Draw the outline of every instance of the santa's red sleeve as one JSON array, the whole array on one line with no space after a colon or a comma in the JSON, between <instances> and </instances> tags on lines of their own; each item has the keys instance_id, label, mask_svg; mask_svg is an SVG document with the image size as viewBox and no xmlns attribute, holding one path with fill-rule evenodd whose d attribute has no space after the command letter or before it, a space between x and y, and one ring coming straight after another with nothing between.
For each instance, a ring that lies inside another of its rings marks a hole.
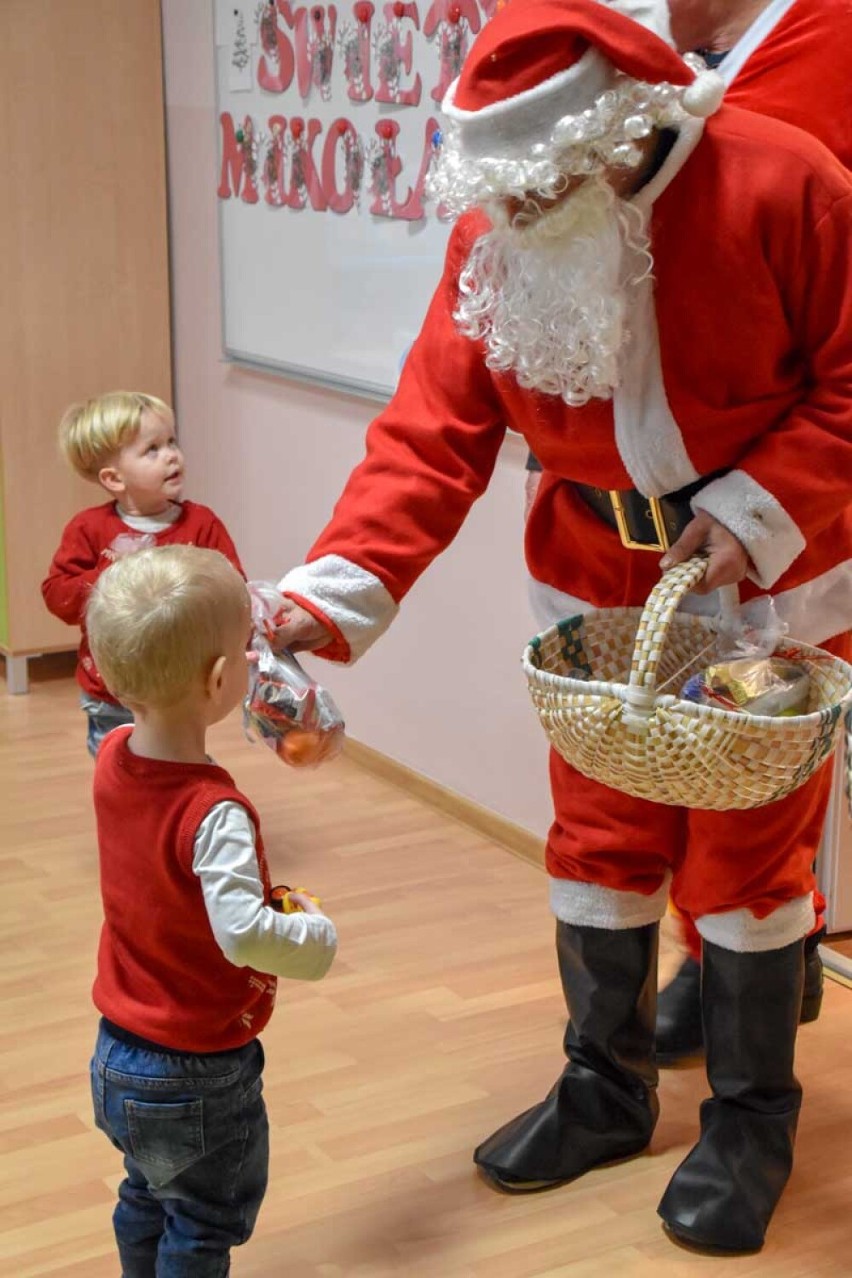
<instances>
[{"instance_id":1,"label":"santa's red sleeve","mask_svg":"<svg viewBox=\"0 0 852 1278\"><path fill-rule=\"evenodd\" d=\"M88 517L91 512L82 512L70 521L63 532L60 544L52 560L48 574L41 586L44 602L51 613L70 625L81 625L89 593L99 574L100 545L90 535L92 522Z\"/></svg>"},{"instance_id":2,"label":"santa's red sleeve","mask_svg":"<svg viewBox=\"0 0 852 1278\"><path fill-rule=\"evenodd\" d=\"M794 271L786 271L790 283L785 301L796 328L810 390L795 408L745 452L734 470L704 487L692 502L692 508L705 510L729 529L747 549L753 566L751 577L767 589L786 571L813 537L827 528L852 500L852 229L852 195L838 198L802 238Z\"/></svg>"},{"instance_id":3,"label":"santa's red sleeve","mask_svg":"<svg viewBox=\"0 0 852 1278\"><path fill-rule=\"evenodd\" d=\"M450 238L443 276L430 306L422 330L407 359L394 398L368 429L366 457L351 475L331 519L308 554L306 563L287 574L279 586L285 594L331 624L337 639L319 655L345 661L357 659L390 624L403 597L432 560L453 540L474 500L487 488L506 429L480 344L460 335L452 317L458 294L458 277L473 238L469 222L462 218Z\"/></svg>"}]
</instances>

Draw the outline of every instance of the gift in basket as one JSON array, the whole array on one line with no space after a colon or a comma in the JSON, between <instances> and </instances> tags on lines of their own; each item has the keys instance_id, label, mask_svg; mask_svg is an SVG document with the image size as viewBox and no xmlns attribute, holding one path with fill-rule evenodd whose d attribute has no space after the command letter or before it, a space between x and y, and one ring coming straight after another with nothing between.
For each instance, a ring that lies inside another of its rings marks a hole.
<instances>
[{"instance_id":1,"label":"gift in basket","mask_svg":"<svg viewBox=\"0 0 852 1278\"><path fill-rule=\"evenodd\" d=\"M818 648L783 637L774 645L773 659L779 667L794 665L806 675L805 704L773 714L744 711L733 698L716 693L709 684L706 699L688 700L683 689L703 685L709 655L717 641L718 622L677 610L681 602L706 571L706 558L696 557L667 571L653 589L644 608L601 609L567 619L532 639L522 658L533 702L554 749L580 772L611 787L651 801L703 809L749 808L777 800L800 786L828 759L839 740L845 714L852 705L852 666Z\"/></svg>"}]
</instances>

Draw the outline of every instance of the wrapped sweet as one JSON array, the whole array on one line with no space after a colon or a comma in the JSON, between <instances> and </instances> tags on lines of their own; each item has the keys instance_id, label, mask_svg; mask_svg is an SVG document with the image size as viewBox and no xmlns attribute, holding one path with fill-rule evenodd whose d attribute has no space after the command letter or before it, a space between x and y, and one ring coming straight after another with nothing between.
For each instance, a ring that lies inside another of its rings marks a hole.
<instances>
[{"instance_id":1,"label":"wrapped sweet","mask_svg":"<svg viewBox=\"0 0 852 1278\"><path fill-rule=\"evenodd\" d=\"M683 698L697 703L755 715L789 716L807 713L810 691L810 677L804 665L784 657L772 656L748 656L720 662L689 678L680 693Z\"/></svg>"}]
</instances>

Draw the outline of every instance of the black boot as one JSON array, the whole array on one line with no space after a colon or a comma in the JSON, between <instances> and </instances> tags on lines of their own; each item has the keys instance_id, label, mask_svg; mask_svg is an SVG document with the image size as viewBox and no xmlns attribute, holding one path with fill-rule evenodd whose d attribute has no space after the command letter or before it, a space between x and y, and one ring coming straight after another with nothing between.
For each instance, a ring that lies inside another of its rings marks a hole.
<instances>
[{"instance_id":1,"label":"black boot","mask_svg":"<svg viewBox=\"0 0 852 1278\"><path fill-rule=\"evenodd\" d=\"M820 1013L823 996L824 975L822 962L818 950L819 945L826 935L826 928L822 927L819 931L808 936L804 943L804 982L800 1023L809 1023L815 1021Z\"/></svg>"},{"instance_id":2,"label":"black boot","mask_svg":"<svg viewBox=\"0 0 852 1278\"><path fill-rule=\"evenodd\" d=\"M683 962L672 981L659 992L656 1028L656 1055L657 1063L664 1066L674 1064L687 1057L703 1052L704 1045L701 1015L701 964L689 955Z\"/></svg>"},{"instance_id":3,"label":"black boot","mask_svg":"<svg viewBox=\"0 0 852 1278\"><path fill-rule=\"evenodd\" d=\"M664 1067L674 1065L689 1057L702 1053L704 1049L700 988L701 964L690 956L684 960L673 980L659 992L656 1034L656 1056L658 1065ZM823 995L823 965L817 948L825 935L825 927L809 936L804 941L805 967L800 1023L814 1022L819 1017Z\"/></svg>"},{"instance_id":4,"label":"black boot","mask_svg":"<svg viewBox=\"0 0 852 1278\"><path fill-rule=\"evenodd\" d=\"M570 1017L563 1044L570 1063L545 1100L506 1124L477 1148L473 1158L493 1184L509 1192L527 1192L554 1187L602 1163L635 1155L648 1146L658 1115L654 1045L658 924L618 931L557 923L557 949L561 980Z\"/></svg>"},{"instance_id":5,"label":"black boot","mask_svg":"<svg viewBox=\"0 0 852 1278\"><path fill-rule=\"evenodd\" d=\"M793 1073L794 1044L800 1012L803 977L803 946L801 941L778 950L756 953L736 953L706 942L703 946L702 1004L707 1055L707 1071L713 1097L701 1105L701 1139L674 1173L658 1209L669 1231L681 1241L707 1249L733 1251L758 1249L790 1173L802 1089Z\"/></svg>"}]
</instances>

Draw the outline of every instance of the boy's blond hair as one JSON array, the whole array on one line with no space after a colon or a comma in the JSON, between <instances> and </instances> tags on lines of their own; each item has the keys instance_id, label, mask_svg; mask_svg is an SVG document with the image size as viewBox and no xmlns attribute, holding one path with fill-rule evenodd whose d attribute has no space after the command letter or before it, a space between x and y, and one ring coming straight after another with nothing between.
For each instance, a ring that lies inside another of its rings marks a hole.
<instances>
[{"instance_id":1,"label":"boy's blond hair","mask_svg":"<svg viewBox=\"0 0 852 1278\"><path fill-rule=\"evenodd\" d=\"M100 471L123 446L134 439L139 432L142 413L147 409L167 421L172 419L172 411L166 403L154 396L138 392L116 391L68 407L59 425L60 445L68 462L83 477L97 482Z\"/></svg>"},{"instance_id":2,"label":"boy's blond hair","mask_svg":"<svg viewBox=\"0 0 852 1278\"><path fill-rule=\"evenodd\" d=\"M98 579L87 602L86 625L94 659L107 687L123 705L161 707L178 701L205 680L215 660L226 652L237 627L247 625L250 604L246 584L231 563L218 551L187 545L172 545L133 552L116 561Z\"/></svg>"}]
</instances>

